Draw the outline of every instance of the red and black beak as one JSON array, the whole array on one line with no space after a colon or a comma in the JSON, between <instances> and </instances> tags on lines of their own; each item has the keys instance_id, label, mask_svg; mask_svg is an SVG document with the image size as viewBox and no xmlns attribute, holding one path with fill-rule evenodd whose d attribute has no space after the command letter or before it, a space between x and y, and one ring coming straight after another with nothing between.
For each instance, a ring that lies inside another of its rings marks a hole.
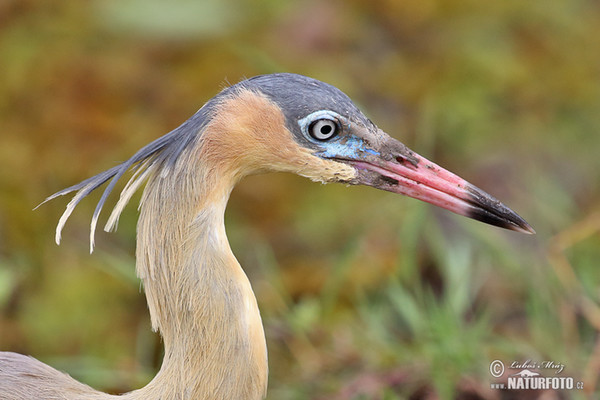
<instances>
[{"instance_id":1,"label":"red and black beak","mask_svg":"<svg viewBox=\"0 0 600 400\"><path fill-rule=\"evenodd\" d=\"M521 217L515 212L487 193L454 174L413 152L401 143L379 130L380 138L384 139L378 149L370 149L355 153L357 157L337 159L353 166L357 171L356 184L362 184L415 198L451 211L455 213L493 225L512 230L530 234L535 233L534 229Z\"/></svg>"}]
</instances>

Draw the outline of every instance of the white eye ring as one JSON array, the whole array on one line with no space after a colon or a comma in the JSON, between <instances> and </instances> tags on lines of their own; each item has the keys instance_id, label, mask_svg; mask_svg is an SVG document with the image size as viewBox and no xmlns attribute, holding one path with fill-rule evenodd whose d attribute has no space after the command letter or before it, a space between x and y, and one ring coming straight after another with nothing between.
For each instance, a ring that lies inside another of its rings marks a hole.
<instances>
[{"instance_id":1,"label":"white eye ring","mask_svg":"<svg viewBox=\"0 0 600 400\"><path fill-rule=\"evenodd\" d=\"M308 131L311 137L317 140L321 141L325 141L330 139L338 134L339 130L339 126L337 122L330 119L324 118L315 121L310 124Z\"/></svg>"}]
</instances>

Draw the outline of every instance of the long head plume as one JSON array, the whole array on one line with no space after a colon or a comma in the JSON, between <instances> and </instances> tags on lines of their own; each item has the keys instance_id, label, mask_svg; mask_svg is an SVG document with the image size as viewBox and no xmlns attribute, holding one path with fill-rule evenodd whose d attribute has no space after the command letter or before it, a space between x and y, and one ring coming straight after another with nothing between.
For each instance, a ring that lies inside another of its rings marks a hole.
<instances>
[{"instance_id":1,"label":"long head plume","mask_svg":"<svg viewBox=\"0 0 600 400\"><path fill-rule=\"evenodd\" d=\"M113 210L103 230L108 231L116 228L120 214L132 196L147 179L151 175L157 173L168 174L179 156L184 150L194 143L210 120L211 112L220 97L232 88L228 88L207 103L190 118L177 128L147 145L135 153L131 158L120 164L85 180L77 184L57 192L48 197L36 208L53 199L76 191L73 198L68 204L57 225L55 237L56 244L60 244L62 230L66 222L79 202L93 191L108 181L110 181L98 202L92 217L90 229L90 253L94 251L95 233L100 213L108 197L115 187L117 183L127 171L131 170L135 172L120 193L120 197Z\"/></svg>"}]
</instances>

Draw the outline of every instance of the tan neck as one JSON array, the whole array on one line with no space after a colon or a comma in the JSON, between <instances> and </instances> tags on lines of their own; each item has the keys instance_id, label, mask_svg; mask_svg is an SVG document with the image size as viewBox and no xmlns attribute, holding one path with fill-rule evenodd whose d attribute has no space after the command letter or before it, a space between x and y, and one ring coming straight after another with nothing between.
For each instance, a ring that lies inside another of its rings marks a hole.
<instances>
[{"instance_id":1,"label":"tan neck","mask_svg":"<svg viewBox=\"0 0 600 400\"><path fill-rule=\"evenodd\" d=\"M229 247L224 228L224 210L235 180L221 174L204 160L200 163L196 161L198 154L190 154L179 161L194 163L193 168L174 168L166 175L152 178L143 197L138 227L137 254L137 271L144 284L153 326L164 337L165 355L160 372L148 386L131 394L147 398L180 399L262 399L266 393L267 377L267 355L263 329L257 303L248 280Z\"/></svg>"}]
</instances>

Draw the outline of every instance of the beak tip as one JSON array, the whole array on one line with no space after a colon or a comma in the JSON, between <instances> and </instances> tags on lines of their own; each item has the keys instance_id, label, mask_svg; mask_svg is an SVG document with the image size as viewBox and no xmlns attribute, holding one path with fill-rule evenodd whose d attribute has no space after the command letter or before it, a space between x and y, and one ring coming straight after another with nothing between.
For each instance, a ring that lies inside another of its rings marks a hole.
<instances>
[{"instance_id":1,"label":"beak tip","mask_svg":"<svg viewBox=\"0 0 600 400\"><path fill-rule=\"evenodd\" d=\"M531 235L536 234L536 231L521 217L512 210L508 209L511 213L503 218L502 219L505 224L497 224L504 228L526 234Z\"/></svg>"},{"instance_id":2,"label":"beak tip","mask_svg":"<svg viewBox=\"0 0 600 400\"><path fill-rule=\"evenodd\" d=\"M480 215L474 216L470 215L471 218L478 220L487 224L494 225L505 229L530 235L536 234L536 231L525 221L521 218L517 216L517 218L504 218L493 215L490 219L490 215L486 212L485 218Z\"/></svg>"},{"instance_id":3,"label":"beak tip","mask_svg":"<svg viewBox=\"0 0 600 400\"><path fill-rule=\"evenodd\" d=\"M487 193L472 184L468 184L465 189L469 194L469 201L470 209L467 215L472 218L488 224L527 234L536 234L535 230L520 216L515 212Z\"/></svg>"},{"instance_id":4,"label":"beak tip","mask_svg":"<svg viewBox=\"0 0 600 400\"><path fill-rule=\"evenodd\" d=\"M465 214L466 216L484 223L500 227L506 229L527 234L535 234L536 232L525 220L513 211L499 202L497 202L495 207L489 207L488 204L480 203L475 207L471 204L472 208Z\"/></svg>"},{"instance_id":5,"label":"beak tip","mask_svg":"<svg viewBox=\"0 0 600 400\"><path fill-rule=\"evenodd\" d=\"M536 234L536 232L529 224L525 222L526 223L522 225L524 226L520 226L518 231L527 234L532 235Z\"/></svg>"}]
</instances>

